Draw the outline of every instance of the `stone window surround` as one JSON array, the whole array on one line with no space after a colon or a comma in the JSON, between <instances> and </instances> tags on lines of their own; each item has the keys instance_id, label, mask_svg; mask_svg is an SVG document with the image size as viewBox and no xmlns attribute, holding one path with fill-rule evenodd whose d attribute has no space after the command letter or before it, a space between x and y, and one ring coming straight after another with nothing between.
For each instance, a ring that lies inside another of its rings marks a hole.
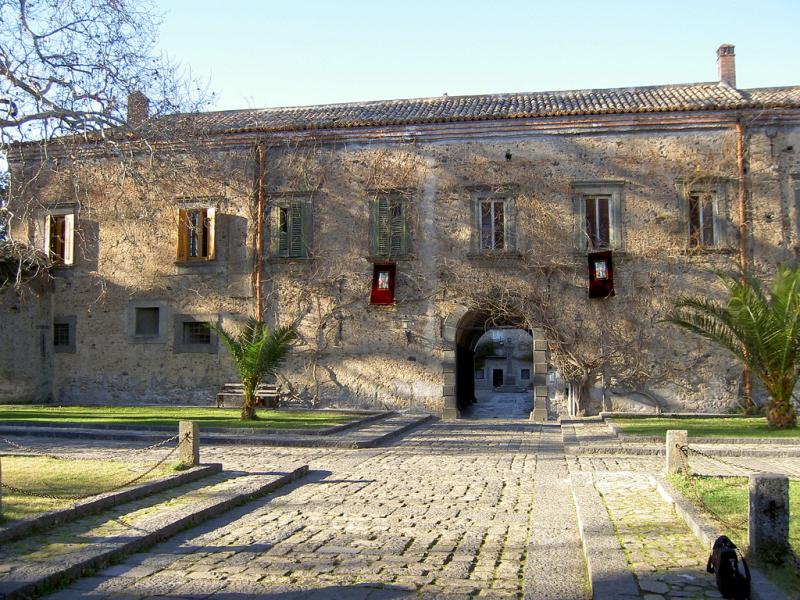
<instances>
[{"instance_id":1,"label":"stone window surround","mask_svg":"<svg viewBox=\"0 0 800 600\"><path fill-rule=\"evenodd\" d=\"M166 301L155 299L138 299L129 301L128 312L128 341L132 343L153 344L163 344L167 342L168 307ZM136 308L159 308L159 332L157 336L136 335Z\"/></svg>"},{"instance_id":2,"label":"stone window surround","mask_svg":"<svg viewBox=\"0 0 800 600\"><path fill-rule=\"evenodd\" d=\"M183 327L184 323L198 322L205 322L218 327L220 323L220 316L217 314L175 314L173 318L174 328L173 352L177 354L182 353L209 354L215 354L218 352L219 342L217 335L212 328L210 332L210 344L187 344L183 342Z\"/></svg>"},{"instance_id":3,"label":"stone window surround","mask_svg":"<svg viewBox=\"0 0 800 600\"><path fill-rule=\"evenodd\" d=\"M728 195L728 186L730 182L729 178L708 176L694 179L678 178L675 183L680 197L682 227L685 233L685 246L695 252L702 251L713 251L730 247L728 219L727 215ZM699 193L713 193L712 208L714 221L713 226L714 243L691 246L690 196Z\"/></svg>"},{"instance_id":4,"label":"stone window surround","mask_svg":"<svg viewBox=\"0 0 800 600\"><path fill-rule=\"evenodd\" d=\"M76 353L76 325L77 319L76 315L66 315L62 316L54 316L53 321L53 327L57 324L64 324L68 326L69 336L69 343L66 345L57 345L53 342L53 349L54 353L67 353L72 354Z\"/></svg>"},{"instance_id":5,"label":"stone window surround","mask_svg":"<svg viewBox=\"0 0 800 600\"><path fill-rule=\"evenodd\" d=\"M203 209L210 210L211 214L209 216L210 224L213 229L211 233L211 247L209 251L210 256L206 257L188 257L182 258L180 248L180 239L177 244L178 254L174 264L184 267L201 267L205 265L213 264L216 260L216 250L218 219L221 204L224 199L219 196L192 196L190 197L180 197L176 199L175 206L178 210L178 237L183 234L180 222L180 215L185 211L191 211Z\"/></svg>"},{"instance_id":6,"label":"stone window surround","mask_svg":"<svg viewBox=\"0 0 800 600\"><path fill-rule=\"evenodd\" d=\"M49 222L51 216L73 216L69 227L69 231L70 239L65 241L69 249L66 251L69 255L68 260L62 263L55 264L56 269L62 269L69 270L74 266L75 246L77 218L81 204L72 201L56 202L43 208L36 219L36 231L41 237L40 243L35 245L50 257Z\"/></svg>"},{"instance_id":7,"label":"stone window surround","mask_svg":"<svg viewBox=\"0 0 800 600\"><path fill-rule=\"evenodd\" d=\"M266 193L266 209L264 233L264 241L265 255L270 262L304 262L313 260L314 254L314 190L300 190L296 191L272 192ZM303 216L304 222L303 237L306 248L304 256L280 256L276 249L273 212L273 208L287 208L294 202L304 202Z\"/></svg>"},{"instance_id":8,"label":"stone window surround","mask_svg":"<svg viewBox=\"0 0 800 600\"><path fill-rule=\"evenodd\" d=\"M518 186L510 184L499 186L477 185L466 188L471 197L471 247L468 257L497 257L501 258L517 256L516 207L515 198ZM481 203L485 200L504 200L504 249L498 250L482 249L481 238Z\"/></svg>"},{"instance_id":9,"label":"stone window surround","mask_svg":"<svg viewBox=\"0 0 800 600\"><path fill-rule=\"evenodd\" d=\"M585 198L593 196L609 196L609 247L602 249L624 250L623 212L624 208L624 191L626 182L621 180L579 180L572 182L573 208L575 216L575 246L582 252L587 252L591 250L587 241L585 218Z\"/></svg>"}]
</instances>

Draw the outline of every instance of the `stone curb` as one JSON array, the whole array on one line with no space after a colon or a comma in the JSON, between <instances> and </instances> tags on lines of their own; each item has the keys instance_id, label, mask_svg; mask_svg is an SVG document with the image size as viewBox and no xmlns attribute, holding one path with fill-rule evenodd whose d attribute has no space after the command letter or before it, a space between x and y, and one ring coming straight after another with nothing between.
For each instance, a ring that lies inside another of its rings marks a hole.
<instances>
[{"instance_id":1,"label":"stone curb","mask_svg":"<svg viewBox=\"0 0 800 600\"><path fill-rule=\"evenodd\" d=\"M590 455L594 454L611 455L658 456L665 456L665 449L662 445L658 447L651 447L645 446L641 447L620 445L600 445L582 446L570 441L567 452L572 455ZM782 458L793 457L800 457L800 448L786 448L773 450L758 448L704 448L703 453L711 456L730 457L778 457Z\"/></svg>"},{"instance_id":2,"label":"stone curb","mask_svg":"<svg viewBox=\"0 0 800 600\"><path fill-rule=\"evenodd\" d=\"M599 493L594 486L592 473L576 473L570 477L573 498L577 514L592 595L594 600L632 600L641 598L640 589L633 574L629 569L627 560L616 536L614 529Z\"/></svg>"},{"instance_id":3,"label":"stone curb","mask_svg":"<svg viewBox=\"0 0 800 600\"><path fill-rule=\"evenodd\" d=\"M202 431L208 433L234 433L244 435L284 435L288 432L294 435L321 436L332 435L348 429L356 428L378 420L395 416L399 413L388 411L368 415L363 418L339 425L325 428L305 429L283 429L224 427L201 427ZM157 432L174 432L178 425L151 426L104 423L78 423L35 421L0 421L0 429L11 428L39 428L102 431Z\"/></svg>"},{"instance_id":4,"label":"stone curb","mask_svg":"<svg viewBox=\"0 0 800 600\"><path fill-rule=\"evenodd\" d=\"M128 555L139 552L173 536L182 530L194 526L258 497L269 493L307 474L309 466L303 465L293 471L274 478L266 483L260 483L245 489L234 495L212 503L182 516L165 524L146 531L140 535L132 535L123 542L110 549L104 549L91 553L70 564L65 564L56 571L36 576L30 580L13 582L11 586L0 583L0 597L4 600L26 600L56 586L62 586L67 582L88 574L110 563L116 562ZM140 531L144 530L145 526L140 526Z\"/></svg>"},{"instance_id":5,"label":"stone curb","mask_svg":"<svg viewBox=\"0 0 800 600\"><path fill-rule=\"evenodd\" d=\"M192 468L178 474L166 476L152 481L120 490L99 495L77 502L68 508L46 512L40 515L16 521L6 525L0 525L0 544L24 537L35 530L53 526L98 512L102 510L210 476L222 471L222 465L217 463Z\"/></svg>"},{"instance_id":6,"label":"stone curb","mask_svg":"<svg viewBox=\"0 0 800 600\"><path fill-rule=\"evenodd\" d=\"M716 530L699 511L679 492L668 482L661 477L655 477L651 476L660 495L673 506L676 512L686 523L701 543L708 548L710 553L714 542L721 533ZM756 567L749 565L751 573L751 594L753 600L791 600L778 588Z\"/></svg>"},{"instance_id":7,"label":"stone curb","mask_svg":"<svg viewBox=\"0 0 800 600\"><path fill-rule=\"evenodd\" d=\"M299 447L320 448L325 447L354 449L374 447L394 436L402 434L409 429L435 417L431 415L424 415L398 427L392 431L362 440L344 439L337 439L333 436L297 436L283 432L260 436L236 435L224 435L201 430L200 437L201 444L218 445L241 445L279 447ZM7 428L0 426L0 435L57 438L152 442L162 440L164 436L153 433L136 433L130 430L116 432L86 429L77 431L60 428Z\"/></svg>"},{"instance_id":8,"label":"stone curb","mask_svg":"<svg viewBox=\"0 0 800 600\"><path fill-rule=\"evenodd\" d=\"M352 448L358 449L361 448L373 448L379 446L389 440L405 433L412 429L438 419L432 415L424 415L412 421L407 424L385 434L364 442L354 442Z\"/></svg>"}]
</instances>

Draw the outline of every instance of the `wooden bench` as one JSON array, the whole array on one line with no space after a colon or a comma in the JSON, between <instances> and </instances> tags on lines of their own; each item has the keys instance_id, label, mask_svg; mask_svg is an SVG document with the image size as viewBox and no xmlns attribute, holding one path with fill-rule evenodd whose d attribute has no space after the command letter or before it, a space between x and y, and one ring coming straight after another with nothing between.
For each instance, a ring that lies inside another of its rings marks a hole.
<instances>
[{"instance_id":1,"label":"wooden bench","mask_svg":"<svg viewBox=\"0 0 800 600\"><path fill-rule=\"evenodd\" d=\"M259 384L256 389L255 394L255 404L258 406L272 406L277 407L280 396L280 384ZM243 401L243 385L240 383L225 383L221 388L216 397L216 407L223 408L226 406L226 400L239 400L239 407Z\"/></svg>"}]
</instances>

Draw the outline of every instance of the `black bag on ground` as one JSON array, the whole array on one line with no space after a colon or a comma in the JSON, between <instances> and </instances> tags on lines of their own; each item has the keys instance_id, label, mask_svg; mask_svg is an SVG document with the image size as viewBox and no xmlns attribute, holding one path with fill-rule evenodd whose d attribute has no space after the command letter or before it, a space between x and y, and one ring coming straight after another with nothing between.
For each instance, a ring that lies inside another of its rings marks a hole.
<instances>
[{"instance_id":1,"label":"black bag on ground","mask_svg":"<svg viewBox=\"0 0 800 600\"><path fill-rule=\"evenodd\" d=\"M715 574L716 582L719 591L724 598L735 600L749 600L751 576L746 562L736 546L728 537L723 535L714 542L711 555L708 560L707 567L707 572ZM739 558L744 569L744 574L739 569Z\"/></svg>"}]
</instances>

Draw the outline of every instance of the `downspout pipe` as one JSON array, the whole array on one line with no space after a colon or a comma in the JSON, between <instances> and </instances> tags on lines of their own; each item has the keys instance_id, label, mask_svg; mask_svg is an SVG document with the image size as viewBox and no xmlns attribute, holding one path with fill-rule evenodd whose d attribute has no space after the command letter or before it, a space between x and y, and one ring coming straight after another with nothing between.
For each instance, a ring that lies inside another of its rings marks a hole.
<instances>
[{"instance_id":1,"label":"downspout pipe","mask_svg":"<svg viewBox=\"0 0 800 600\"><path fill-rule=\"evenodd\" d=\"M745 128L740 117L736 122L737 156L737 170L739 217L738 230L739 228L738 260L740 268L743 274L748 269L747 243L748 230L747 221L747 185L745 155ZM746 364L743 371L743 398L745 407L749 408L753 405L752 396L752 374L750 369Z\"/></svg>"},{"instance_id":2,"label":"downspout pipe","mask_svg":"<svg viewBox=\"0 0 800 600\"><path fill-rule=\"evenodd\" d=\"M256 186L256 207L254 239L255 257L252 281L255 302L254 308L256 321L263 321L264 308L263 301L263 290L264 228L266 197L265 183L266 161L266 151L264 142L259 142L256 146L257 181Z\"/></svg>"}]
</instances>

